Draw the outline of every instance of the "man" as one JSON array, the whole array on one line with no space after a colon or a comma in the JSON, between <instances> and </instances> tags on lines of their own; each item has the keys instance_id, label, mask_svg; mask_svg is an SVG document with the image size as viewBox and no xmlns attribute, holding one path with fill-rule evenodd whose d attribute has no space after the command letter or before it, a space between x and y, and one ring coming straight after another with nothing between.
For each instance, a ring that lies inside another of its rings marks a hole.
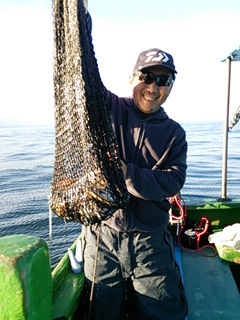
<instances>
[{"instance_id":1,"label":"man","mask_svg":"<svg viewBox=\"0 0 240 320\"><path fill-rule=\"evenodd\" d=\"M186 174L186 160L187 144L185 138L185 132L179 124L169 118L162 107L170 93L174 82L176 71L173 60L171 55L157 48L153 48L140 54L136 63L131 81L133 92L132 98L120 98L106 90L106 103L110 110L114 130L119 148L127 188L130 195L130 200L126 208L116 211L113 216L101 224L100 237L93 300L93 311L95 319L124 319L126 311L126 283L131 281L134 292L134 296L137 312L136 319L151 319L176 320L185 318L187 311L187 305L180 277L179 269L175 262L171 235L168 229L170 203L167 198L179 192L183 186ZM93 227L83 227L84 267L87 283L90 287L93 277L93 273L97 241L97 230Z\"/></svg>"}]
</instances>

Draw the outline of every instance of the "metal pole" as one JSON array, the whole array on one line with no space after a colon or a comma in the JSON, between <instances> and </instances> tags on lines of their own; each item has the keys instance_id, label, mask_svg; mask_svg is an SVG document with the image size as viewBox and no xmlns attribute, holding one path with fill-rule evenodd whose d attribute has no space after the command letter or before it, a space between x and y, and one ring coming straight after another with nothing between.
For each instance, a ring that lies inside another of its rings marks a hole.
<instances>
[{"instance_id":1,"label":"metal pole","mask_svg":"<svg viewBox=\"0 0 240 320\"><path fill-rule=\"evenodd\" d=\"M222 188L221 201L226 201L231 199L227 199L227 166L228 146L228 142L229 122L229 114L230 96L230 92L231 72L231 61L232 57L228 57L227 59L228 67L228 82L227 101L226 114L225 121L223 137L223 145L222 164Z\"/></svg>"}]
</instances>

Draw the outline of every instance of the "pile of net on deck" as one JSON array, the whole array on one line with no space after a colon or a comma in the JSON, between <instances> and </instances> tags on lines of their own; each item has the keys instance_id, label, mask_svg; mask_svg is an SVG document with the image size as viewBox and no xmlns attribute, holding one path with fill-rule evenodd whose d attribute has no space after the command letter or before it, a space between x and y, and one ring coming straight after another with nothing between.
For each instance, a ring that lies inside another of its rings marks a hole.
<instances>
[{"instance_id":1,"label":"pile of net on deck","mask_svg":"<svg viewBox=\"0 0 240 320\"><path fill-rule=\"evenodd\" d=\"M105 103L104 94L104 89L100 76L92 44L90 20L82 1L74 0L55 0L53 4L54 10L54 30L55 34L54 71L55 111L55 155L54 168L49 199L50 210L67 221L78 221L86 225L96 223L112 215L116 210L125 206L128 200L128 195L120 163L118 149L112 127L109 113Z\"/></svg>"}]
</instances>

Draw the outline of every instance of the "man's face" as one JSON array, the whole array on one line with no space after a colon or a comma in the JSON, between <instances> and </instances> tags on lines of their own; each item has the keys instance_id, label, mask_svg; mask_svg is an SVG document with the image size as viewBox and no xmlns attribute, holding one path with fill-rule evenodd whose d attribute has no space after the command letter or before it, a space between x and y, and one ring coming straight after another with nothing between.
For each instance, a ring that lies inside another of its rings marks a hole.
<instances>
[{"instance_id":1,"label":"man's face","mask_svg":"<svg viewBox=\"0 0 240 320\"><path fill-rule=\"evenodd\" d=\"M144 113L148 114L156 112L166 100L170 93L172 88L172 84L168 86L158 86L155 81L149 84L145 83L138 79L138 77L134 77L134 79L132 83L133 87L133 99L138 109ZM170 75L170 72L164 68L157 66L153 66L155 67L150 67L144 70L144 72L148 71L156 75Z\"/></svg>"}]
</instances>

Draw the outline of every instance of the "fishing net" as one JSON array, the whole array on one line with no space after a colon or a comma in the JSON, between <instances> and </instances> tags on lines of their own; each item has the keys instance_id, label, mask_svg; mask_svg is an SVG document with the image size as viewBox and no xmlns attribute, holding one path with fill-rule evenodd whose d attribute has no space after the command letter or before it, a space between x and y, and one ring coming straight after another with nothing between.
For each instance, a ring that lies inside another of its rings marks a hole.
<instances>
[{"instance_id":1,"label":"fishing net","mask_svg":"<svg viewBox=\"0 0 240 320\"><path fill-rule=\"evenodd\" d=\"M56 0L53 2L54 14L55 49L54 56L55 120L55 155L54 168L49 199L49 207L57 216L62 217L67 221L78 221L86 225L97 223L113 214L117 209L125 207L128 200L128 196L119 158L118 147L116 143L109 114L104 97L104 87L101 81L92 43L90 19L82 1L74 0Z\"/></svg>"}]
</instances>

